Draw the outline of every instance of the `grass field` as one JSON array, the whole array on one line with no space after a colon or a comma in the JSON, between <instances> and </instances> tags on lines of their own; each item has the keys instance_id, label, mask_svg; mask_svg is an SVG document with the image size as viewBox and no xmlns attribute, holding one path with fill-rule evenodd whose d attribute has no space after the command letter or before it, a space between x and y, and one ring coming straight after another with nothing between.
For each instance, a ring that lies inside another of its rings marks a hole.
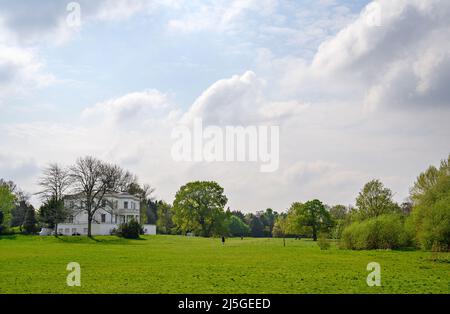
<instances>
[{"instance_id":1,"label":"grass field","mask_svg":"<svg viewBox=\"0 0 450 314\"><path fill-rule=\"evenodd\" d=\"M321 251L313 241L288 239L287 246L283 248L281 239L227 239L226 245L222 246L219 239L211 239L160 235L145 237L141 240L127 240L114 237L97 237L95 241L82 237L44 237L18 236L0 237L0 293L234 293L450 293L450 254L415 251L360 251L340 250L333 245L329 250ZM78 262L81 266L81 287L67 287L66 282L66 265L70 262ZM367 287L366 278L369 273L365 268L372 260L381 264L381 287Z\"/></svg>"}]
</instances>

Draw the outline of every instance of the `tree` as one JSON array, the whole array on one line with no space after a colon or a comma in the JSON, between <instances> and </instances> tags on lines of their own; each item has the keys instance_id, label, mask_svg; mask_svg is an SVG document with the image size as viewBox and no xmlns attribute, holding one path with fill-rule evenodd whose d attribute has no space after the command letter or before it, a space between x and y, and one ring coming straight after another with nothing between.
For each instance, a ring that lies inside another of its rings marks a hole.
<instances>
[{"instance_id":1,"label":"tree","mask_svg":"<svg viewBox=\"0 0 450 314\"><path fill-rule=\"evenodd\" d=\"M231 211L231 215L233 215L239 218L243 221L245 221L245 214L238 210L233 210L235 211Z\"/></svg>"},{"instance_id":2,"label":"tree","mask_svg":"<svg viewBox=\"0 0 450 314\"><path fill-rule=\"evenodd\" d=\"M157 206L160 201L156 201L151 199L147 201L146 210L145 216L146 216L148 225L149 224L157 224L158 216L158 208Z\"/></svg>"},{"instance_id":3,"label":"tree","mask_svg":"<svg viewBox=\"0 0 450 314\"><path fill-rule=\"evenodd\" d=\"M57 236L58 224L64 222L69 214L67 209L65 208L63 200L57 200L56 197L53 197L44 202L44 203L40 208L38 214L38 218L41 223L46 225L46 226L55 230L54 235Z\"/></svg>"},{"instance_id":4,"label":"tree","mask_svg":"<svg viewBox=\"0 0 450 314\"><path fill-rule=\"evenodd\" d=\"M20 231L22 231L22 227L24 226L25 221L27 212L30 210L34 210L33 206L30 204L25 200L22 200L18 202L18 203L11 211L11 224L10 222L11 227L19 227Z\"/></svg>"},{"instance_id":5,"label":"tree","mask_svg":"<svg viewBox=\"0 0 450 314\"><path fill-rule=\"evenodd\" d=\"M224 231L224 224L225 216L224 207L228 201L226 196L223 193L223 188L215 182L209 181L197 181L188 183L180 188L176 194L173 209L173 221L182 232L193 232L202 236L208 237L215 234L219 234Z\"/></svg>"},{"instance_id":6,"label":"tree","mask_svg":"<svg viewBox=\"0 0 450 314\"><path fill-rule=\"evenodd\" d=\"M242 237L249 234L250 232L250 227L241 219L237 216L233 215L231 215L228 220L228 224L229 232L231 236L238 236Z\"/></svg>"},{"instance_id":7,"label":"tree","mask_svg":"<svg viewBox=\"0 0 450 314\"><path fill-rule=\"evenodd\" d=\"M149 205L153 199L150 195L156 190L146 183L142 186L139 185L137 178L134 178L132 182L129 185L127 191L130 194L137 196L140 200L140 223L150 223L152 224L156 222L156 219L153 221L147 221L151 218L155 218L157 217L149 217L148 213L148 209Z\"/></svg>"},{"instance_id":8,"label":"tree","mask_svg":"<svg viewBox=\"0 0 450 314\"><path fill-rule=\"evenodd\" d=\"M378 180L372 180L364 185L363 189L359 193L358 197L356 199L356 204L361 219L366 219L379 216L379 215L400 212L399 207L393 200L393 194L391 190L387 188L385 188L382 182Z\"/></svg>"},{"instance_id":9,"label":"tree","mask_svg":"<svg viewBox=\"0 0 450 314\"><path fill-rule=\"evenodd\" d=\"M264 235L264 225L262 221L261 220L260 215L255 215L250 213L246 215L246 221L250 228L250 235L253 237L263 237Z\"/></svg>"},{"instance_id":10,"label":"tree","mask_svg":"<svg viewBox=\"0 0 450 314\"><path fill-rule=\"evenodd\" d=\"M348 211L347 212L347 207L343 205L334 205L336 206L332 206L329 211L330 215L331 218L336 221L345 219L347 215Z\"/></svg>"},{"instance_id":11,"label":"tree","mask_svg":"<svg viewBox=\"0 0 450 314\"><path fill-rule=\"evenodd\" d=\"M62 167L56 163L50 163L47 167L43 169L43 173L38 182L38 185L42 188L36 195L40 195L43 200L48 200L52 198L56 199L56 201L61 201L70 187L71 183L71 177L68 169Z\"/></svg>"},{"instance_id":12,"label":"tree","mask_svg":"<svg viewBox=\"0 0 450 314\"><path fill-rule=\"evenodd\" d=\"M92 223L94 216L98 209L103 207L106 194L126 191L130 184L134 178L130 173L115 165L103 162L93 157L89 157L80 158L76 161L75 165L70 168L70 177L73 184L73 193L81 195L84 199L79 209L87 214L88 224L88 236L92 238L91 229Z\"/></svg>"},{"instance_id":13,"label":"tree","mask_svg":"<svg viewBox=\"0 0 450 314\"><path fill-rule=\"evenodd\" d=\"M275 223L276 218L278 215L278 213L270 208L268 208L264 211L262 211L256 214L259 216L264 226L263 228L264 236L269 237L273 236L272 235L272 231Z\"/></svg>"},{"instance_id":14,"label":"tree","mask_svg":"<svg viewBox=\"0 0 450 314\"><path fill-rule=\"evenodd\" d=\"M11 216L11 211L14 207L16 198L14 194L12 193L11 188L8 184L5 184L0 182L0 210L3 214L3 227L8 228L10 224Z\"/></svg>"},{"instance_id":15,"label":"tree","mask_svg":"<svg viewBox=\"0 0 450 314\"><path fill-rule=\"evenodd\" d=\"M413 201L412 215L408 218L407 223L414 231L417 243L424 249L438 251L450 251L450 154L446 160L442 160L439 168L430 167L423 173L419 175L411 191L411 197Z\"/></svg>"},{"instance_id":16,"label":"tree","mask_svg":"<svg viewBox=\"0 0 450 314\"><path fill-rule=\"evenodd\" d=\"M33 208L28 208L26 211L23 226L25 233L30 234L35 234L37 231L37 221L35 216L35 212Z\"/></svg>"},{"instance_id":17,"label":"tree","mask_svg":"<svg viewBox=\"0 0 450 314\"><path fill-rule=\"evenodd\" d=\"M283 246L286 246L285 238L289 233L290 230L289 225L288 218L286 214L282 215L279 215L277 218L273 228L273 236L276 237L282 237L283 239Z\"/></svg>"},{"instance_id":18,"label":"tree","mask_svg":"<svg viewBox=\"0 0 450 314\"><path fill-rule=\"evenodd\" d=\"M319 231L324 231L328 229L331 225L331 219L330 215L320 200L314 199L316 200L309 201L304 204L294 203L291 207L292 212L294 213L293 217L294 221L291 223L295 226L301 230L305 227L310 228L312 237L314 241L317 241L317 235Z\"/></svg>"},{"instance_id":19,"label":"tree","mask_svg":"<svg viewBox=\"0 0 450 314\"><path fill-rule=\"evenodd\" d=\"M172 233L171 232L174 227L173 218L172 220L173 213L172 206L163 201L158 201L157 203L156 201L157 214L158 220L157 218L156 225L159 233L168 234Z\"/></svg>"},{"instance_id":20,"label":"tree","mask_svg":"<svg viewBox=\"0 0 450 314\"><path fill-rule=\"evenodd\" d=\"M331 231L330 236L335 239L339 239L340 238L345 227L350 224L350 217L349 212L346 206L342 205L335 205L330 208L329 211L333 226L332 230Z\"/></svg>"},{"instance_id":21,"label":"tree","mask_svg":"<svg viewBox=\"0 0 450 314\"><path fill-rule=\"evenodd\" d=\"M3 227L2 225L4 220L4 215L2 211L0 211L0 234L1 234Z\"/></svg>"}]
</instances>

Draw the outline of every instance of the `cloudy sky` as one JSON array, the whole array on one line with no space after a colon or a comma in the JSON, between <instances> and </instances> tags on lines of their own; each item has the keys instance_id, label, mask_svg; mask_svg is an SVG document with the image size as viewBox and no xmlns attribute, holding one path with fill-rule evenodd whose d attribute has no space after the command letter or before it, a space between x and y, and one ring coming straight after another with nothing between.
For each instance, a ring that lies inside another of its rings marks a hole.
<instances>
[{"instance_id":1,"label":"cloudy sky","mask_svg":"<svg viewBox=\"0 0 450 314\"><path fill-rule=\"evenodd\" d=\"M348 0L228 0L224 1L160 0L80 0L81 24L68 23L67 0L11 1L0 0L0 177L13 180L30 193L37 192L36 181L42 169L49 161L69 165L79 156L90 155L119 164L138 175L142 183L148 183L156 188L155 196L171 202L178 187L191 180L216 180L223 186L233 209L252 211L271 207L277 210L286 209L292 202L318 198L329 204L351 204L363 184L373 178L379 178L394 191L396 200L402 201L418 173L450 154L450 0ZM246 162L212 163L175 162L171 156L171 130L187 117L201 117L206 125L278 125L280 129L280 167L273 173L260 173L258 164Z\"/></svg>"}]
</instances>

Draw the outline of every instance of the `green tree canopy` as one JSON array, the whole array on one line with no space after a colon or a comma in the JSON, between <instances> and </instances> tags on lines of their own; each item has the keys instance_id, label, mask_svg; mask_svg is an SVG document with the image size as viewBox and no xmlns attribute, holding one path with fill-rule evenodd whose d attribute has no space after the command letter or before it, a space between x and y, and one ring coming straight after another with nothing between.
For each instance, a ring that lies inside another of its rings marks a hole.
<instances>
[{"instance_id":1,"label":"green tree canopy","mask_svg":"<svg viewBox=\"0 0 450 314\"><path fill-rule=\"evenodd\" d=\"M304 204L298 203L293 203L291 207L290 223L295 232L295 229L299 235L305 232L304 231L309 229L314 241L316 241L318 232L326 230L330 227L332 223L330 215L321 201L314 199L316 200L309 201Z\"/></svg>"},{"instance_id":2,"label":"green tree canopy","mask_svg":"<svg viewBox=\"0 0 450 314\"><path fill-rule=\"evenodd\" d=\"M15 202L16 198L7 184L0 184L0 210L3 214L3 226L7 228L8 228L10 223L11 217L11 211L15 206Z\"/></svg>"},{"instance_id":3,"label":"green tree canopy","mask_svg":"<svg viewBox=\"0 0 450 314\"><path fill-rule=\"evenodd\" d=\"M57 197L52 197L43 203L38 212L38 219L41 223L50 228L55 228L55 235L57 235L57 228L58 224L65 221L69 213L65 207L63 201L56 198Z\"/></svg>"},{"instance_id":4,"label":"green tree canopy","mask_svg":"<svg viewBox=\"0 0 450 314\"><path fill-rule=\"evenodd\" d=\"M392 213L400 211L399 207L393 200L393 194L391 190L387 188L385 188L382 182L378 180L372 180L364 185L363 189L359 193L356 199L356 205L358 209L359 218L366 219L379 216L379 215Z\"/></svg>"},{"instance_id":5,"label":"green tree canopy","mask_svg":"<svg viewBox=\"0 0 450 314\"><path fill-rule=\"evenodd\" d=\"M183 232L192 232L207 237L224 232L225 213L224 208L228 200L223 192L223 188L215 182L209 181L195 181L182 186L176 194L173 206L173 220L177 227Z\"/></svg>"},{"instance_id":6,"label":"green tree canopy","mask_svg":"<svg viewBox=\"0 0 450 314\"><path fill-rule=\"evenodd\" d=\"M159 233L167 234L171 233L174 226L173 220L172 218L173 214L173 210L171 205L163 201L157 201L159 202L155 202L155 205L157 213L157 218L158 216L156 223L157 229Z\"/></svg>"},{"instance_id":7,"label":"green tree canopy","mask_svg":"<svg viewBox=\"0 0 450 314\"><path fill-rule=\"evenodd\" d=\"M245 236L249 234L250 232L250 228L243 220L238 217L234 215L231 215L228 219L228 224L229 232L231 236Z\"/></svg>"},{"instance_id":8,"label":"green tree canopy","mask_svg":"<svg viewBox=\"0 0 450 314\"><path fill-rule=\"evenodd\" d=\"M416 236L417 243L424 249L443 250L450 250L450 155L447 159L442 161L439 168L431 167L419 175L411 191L411 197L413 200L413 208L411 216L407 222L413 226Z\"/></svg>"}]
</instances>

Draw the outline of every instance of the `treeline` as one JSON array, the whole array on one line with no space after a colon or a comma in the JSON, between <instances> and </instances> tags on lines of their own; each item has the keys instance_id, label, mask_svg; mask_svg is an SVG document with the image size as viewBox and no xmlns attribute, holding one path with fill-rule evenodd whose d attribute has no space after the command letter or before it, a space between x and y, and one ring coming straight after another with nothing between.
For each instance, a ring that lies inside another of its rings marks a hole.
<instances>
[{"instance_id":1,"label":"treeline","mask_svg":"<svg viewBox=\"0 0 450 314\"><path fill-rule=\"evenodd\" d=\"M305 202L294 202L285 212L278 212L269 208L254 214L225 208L228 201L223 189L217 182L203 181L190 182L179 189L172 204L160 200L156 200L151 196L154 190L147 185L140 186L135 176L115 165L108 164L91 157L79 158L75 164L66 170L54 164L45 169L39 182L44 203L35 215L35 209L28 202L29 197L12 182L0 180L0 232L15 230L24 233L35 233L39 226L54 226L65 219L67 214L61 202L67 189L85 195L86 213L92 215L103 203L102 197L110 192L125 191L138 196L141 201L141 222L156 224L158 234L188 234L207 237L215 236L250 237L306 237L314 239L338 239L342 247L352 249L392 249L404 247L417 247L425 250L450 251L450 154L447 159L442 161L439 167L431 166L418 176L411 189L408 200L398 205L393 199L393 192L387 188L378 180L373 180L365 184L357 196L354 206L337 205L329 206L316 199ZM91 182L90 186L82 185L86 182Z\"/></svg>"}]
</instances>

